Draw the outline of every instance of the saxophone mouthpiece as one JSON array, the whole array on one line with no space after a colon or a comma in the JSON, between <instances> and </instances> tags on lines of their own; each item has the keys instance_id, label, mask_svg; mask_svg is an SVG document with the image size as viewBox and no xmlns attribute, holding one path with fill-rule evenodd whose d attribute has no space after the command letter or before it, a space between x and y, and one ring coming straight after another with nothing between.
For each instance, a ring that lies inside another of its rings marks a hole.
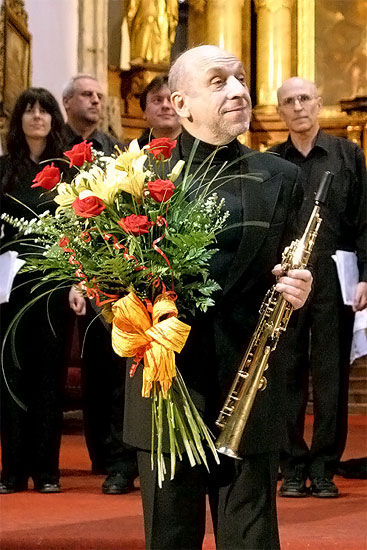
<instances>
[{"instance_id":1,"label":"saxophone mouthpiece","mask_svg":"<svg viewBox=\"0 0 367 550\"><path fill-rule=\"evenodd\" d=\"M319 186L317 193L316 192L315 203L317 205L323 205L325 204L329 188L330 185L333 179L334 175L333 173L329 171L325 171Z\"/></svg>"}]
</instances>

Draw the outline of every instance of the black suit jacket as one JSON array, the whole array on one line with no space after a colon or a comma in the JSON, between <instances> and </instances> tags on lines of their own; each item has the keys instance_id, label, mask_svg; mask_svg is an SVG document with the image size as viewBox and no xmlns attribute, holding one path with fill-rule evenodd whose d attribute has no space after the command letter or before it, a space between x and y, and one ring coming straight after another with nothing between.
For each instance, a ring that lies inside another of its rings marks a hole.
<instances>
[{"instance_id":1,"label":"black suit jacket","mask_svg":"<svg viewBox=\"0 0 367 550\"><path fill-rule=\"evenodd\" d=\"M236 147L238 156L245 155L241 162L241 173L255 173L263 178L261 182L243 178L238 187L238 175L233 177L233 189L237 189L236 201L242 216L243 224L238 245L230 265L228 265L226 251L222 249L214 255L211 267L212 276L221 283L222 291L216 296L216 304L207 314L199 314L189 321L192 328L187 342L181 354L176 356L177 363L197 407L215 433L215 420L232 383L242 357L248 345L258 319L258 312L266 292L275 281L270 271L280 260L283 249L294 237L296 214L303 199L298 168L270 153L255 153L235 141L229 147ZM258 393L242 442L242 454L252 454L278 450L281 430L281 400L283 389L283 370L273 354L267 374L268 386L266 390ZM140 365L133 378L127 380L126 389L124 440L137 448L149 450L151 442L151 401L141 397L142 369ZM180 137L176 153L186 154L181 142L187 140L187 133ZM302 232L302 228L297 231L297 236Z\"/></svg>"}]
</instances>

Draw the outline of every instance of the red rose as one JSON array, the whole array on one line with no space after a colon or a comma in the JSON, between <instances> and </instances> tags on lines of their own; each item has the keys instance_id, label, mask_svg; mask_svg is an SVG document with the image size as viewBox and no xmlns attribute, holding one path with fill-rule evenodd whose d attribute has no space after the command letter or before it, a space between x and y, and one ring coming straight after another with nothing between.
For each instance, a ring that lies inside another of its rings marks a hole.
<instances>
[{"instance_id":1,"label":"red rose","mask_svg":"<svg viewBox=\"0 0 367 550\"><path fill-rule=\"evenodd\" d=\"M58 244L61 248L66 247L69 243L69 239L65 236L63 237L59 240Z\"/></svg>"},{"instance_id":2,"label":"red rose","mask_svg":"<svg viewBox=\"0 0 367 550\"><path fill-rule=\"evenodd\" d=\"M82 199L77 197L72 204L74 211L76 215L84 218L88 218L97 216L106 208L101 199L97 197L92 195L93 196L88 196Z\"/></svg>"},{"instance_id":3,"label":"red rose","mask_svg":"<svg viewBox=\"0 0 367 550\"><path fill-rule=\"evenodd\" d=\"M133 214L121 219L118 223L123 230L127 233L130 233L136 236L140 234L147 234L149 229L154 223L148 220L147 216L143 215L137 215Z\"/></svg>"},{"instance_id":4,"label":"red rose","mask_svg":"<svg viewBox=\"0 0 367 550\"><path fill-rule=\"evenodd\" d=\"M33 185L31 185L32 188L40 186L50 191L56 185L60 182L60 172L58 168L54 166L54 164L52 161L51 165L46 165L43 170L38 173L32 181L35 182Z\"/></svg>"},{"instance_id":5,"label":"red rose","mask_svg":"<svg viewBox=\"0 0 367 550\"><path fill-rule=\"evenodd\" d=\"M177 140L172 141L168 138L159 138L151 140L147 149L156 159L160 160L169 159L171 156L172 151L177 144Z\"/></svg>"},{"instance_id":6,"label":"red rose","mask_svg":"<svg viewBox=\"0 0 367 550\"><path fill-rule=\"evenodd\" d=\"M82 166L85 161L92 162L93 156L91 150L92 143L84 140L84 141L73 146L71 150L64 152L64 155L69 158L70 162L70 167L74 166Z\"/></svg>"},{"instance_id":7,"label":"red rose","mask_svg":"<svg viewBox=\"0 0 367 550\"><path fill-rule=\"evenodd\" d=\"M166 201L171 198L174 192L175 187L173 183L169 180L156 179L158 180L148 182L148 185L147 185L150 196L157 202L161 202Z\"/></svg>"}]
</instances>

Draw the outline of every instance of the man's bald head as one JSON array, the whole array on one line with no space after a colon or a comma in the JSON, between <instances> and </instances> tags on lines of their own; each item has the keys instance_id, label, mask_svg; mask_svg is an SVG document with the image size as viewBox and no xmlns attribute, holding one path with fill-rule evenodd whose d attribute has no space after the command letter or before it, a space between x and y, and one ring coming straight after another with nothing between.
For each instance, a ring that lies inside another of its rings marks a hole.
<instances>
[{"instance_id":1,"label":"man's bald head","mask_svg":"<svg viewBox=\"0 0 367 550\"><path fill-rule=\"evenodd\" d=\"M292 139L296 139L300 138L312 141L317 133L319 129L318 117L320 113L322 105L322 100L318 93L315 83L311 81L297 76L285 80L277 92L278 98L278 113L287 125Z\"/></svg>"},{"instance_id":2,"label":"man's bald head","mask_svg":"<svg viewBox=\"0 0 367 550\"><path fill-rule=\"evenodd\" d=\"M172 92L171 100L184 128L195 137L207 143L214 145L224 145L248 130L251 112L251 101L246 83L246 77L242 63L236 56L216 46L210 45L203 45L186 51L174 63L169 74L169 86Z\"/></svg>"},{"instance_id":3,"label":"man's bald head","mask_svg":"<svg viewBox=\"0 0 367 550\"><path fill-rule=\"evenodd\" d=\"M296 76L297 77L292 77L284 81L277 91L277 97L279 106L283 99L283 98L287 96L290 90L294 90L296 88L308 89L311 95L317 97L319 96L316 84L309 80Z\"/></svg>"},{"instance_id":4,"label":"man's bald head","mask_svg":"<svg viewBox=\"0 0 367 550\"><path fill-rule=\"evenodd\" d=\"M196 71L201 70L205 70L206 65L214 56L218 59L231 60L238 60L236 56L214 45L202 45L188 50L181 54L176 60L171 67L169 74L168 84L172 93L178 90L187 90L195 76Z\"/></svg>"}]
</instances>

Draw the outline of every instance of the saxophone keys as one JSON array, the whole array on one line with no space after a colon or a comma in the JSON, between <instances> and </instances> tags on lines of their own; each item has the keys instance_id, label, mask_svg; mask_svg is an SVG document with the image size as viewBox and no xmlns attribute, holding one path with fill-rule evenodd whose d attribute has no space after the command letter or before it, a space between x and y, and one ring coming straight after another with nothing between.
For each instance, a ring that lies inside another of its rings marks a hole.
<instances>
[{"instance_id":1,"label":"saxophone keys","mask_svg":"<svg viewBox=\"0 0 367 550\"><path fill-rule=\"evenodd\" d=\"M259 385L259 391L264 391L267 386L267 381L266 377L263 376L260 380Z\"/></svg>"},{"instance_id":2,"label":"saxophone keys","mask_svg":"<svg viewBox=\"0 0 367 550\"><path fill-rule=\"evenodd\" d=\"M241 378L246 379L248 376L248 372L246 371L240 371L239 373L238 371L238 376Z\"/></svg>"}]
</instances>

